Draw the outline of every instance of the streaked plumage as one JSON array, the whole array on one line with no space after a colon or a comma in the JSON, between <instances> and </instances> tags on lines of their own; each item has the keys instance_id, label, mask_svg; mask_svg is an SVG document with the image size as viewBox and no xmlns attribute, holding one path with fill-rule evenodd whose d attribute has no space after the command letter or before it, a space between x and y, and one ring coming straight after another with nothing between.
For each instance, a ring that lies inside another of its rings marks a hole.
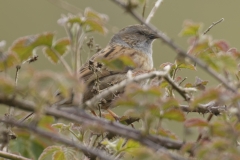
<instances>
[{"instance_id":1,"label":"streaked plumage","mask_svg":"<svg viewBox=\"0 0 240 160\"><path fill-rule=\"evenodd\" d=\"M150 70L153 68L152 53L152 41L157 37L152 31L148 30L145 26L141 25L133 25L123 29L118 32L120 33L115 34L107 46L102 50L95 54L84 64L80 70L79 78L85 82L87 87L84 93L84 97L83 102L91 98L98 93L94 93L94 85L96 80L99 80L98 86L100 90L106 89L110 86L118 83L125 79L126 79L126 74L130 69L134 72L144 70ZM127 66L121 70L117 70L111 69L99 62L104 59L108 60L112 60L122 55L125 55L130 57L134 63L134 67ZM107 109L111 104L113 98L113 94L105 98L105 104L101 108ZM92 71L91 66L99 69L95 73ZM116 91L116 94L122 94L123 90L119 91Z\"/></svg>"}]
</instances>

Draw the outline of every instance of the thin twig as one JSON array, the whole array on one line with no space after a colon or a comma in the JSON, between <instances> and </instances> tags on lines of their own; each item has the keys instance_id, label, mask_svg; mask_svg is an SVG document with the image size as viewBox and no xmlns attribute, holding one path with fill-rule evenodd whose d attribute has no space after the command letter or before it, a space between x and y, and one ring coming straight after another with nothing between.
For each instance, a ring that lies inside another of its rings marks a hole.
<instances>
[{"instance_id":1,"label":"thin twig","mask_svg":"<svg viewBox=\"0 0 240 160\"><path fill-rule=\"evenodd\" d=\"M222 22L223 20L224 22L224 18L221 18L219 21L215 22L214 21L210 27L209 25L209 28L203 32L203 36L204 35L210 31L214 26Z\"/></svg>"},{"instance_id":2,"label":"thin twig","mask_svg":"<svg viewBox=\"0 0 240 160\"><path fill-rule=\"evenodd\" d=\"M30 159L29 159L25 157L23 157L19 155L13 154L8 152L0 151L0 157L9 159L14 160L32 160Z\"/></svg>"},{"instance_id":3,"label":"thin twig","mask_svg":"<svg viewBox=\"0 0 240 160\"><path fill-rule=\"evenodd\" d=\"M16 126L20 128L23 128L31 131L43 137L59 142L64 144L75 148L80 150L84 153L88 155L90 154L99 157L100 159L107 160L111 160L114 158L108 155L103 151L92 147L91 148L83 145L84 144L79 143L75 143L74 141L64 138L50 132L45 131L36 127L35 126L26 124L11 120L4 120L0 119L0 122L4 122L4 123Z\"/></svg>"},{"instance_id":4,"label":"thin twig","mask_svg":"<svg viewBox=\"0 0 240 160\"><path fill-rule=\"evenodd\" d=\"M150 29L156 33L162 41L166 43L169 47L173 49L181 56L188 58L199 66L204 70L218 81L224 85L227 89L235 93L237 93L237 89L231 85L230 85L228 81L226 81L224 77L221 75L217 73L212 69L205 63L199 59L190 54L189 54L173 42L172 41L172 40L160 31L156 29L157 28L145 22L145 20L140 17L137 13L132 10L119 0L110 0L117 4L123 8L137 20L148 27Z\"/></svg>"},{"instance_id":5,"label":"thin twig","mask_svg":"<svg viewBox=\"0 0 240 160\"><path fill-rule=\"evenodd\" d=\"M15 80L15 86L17 86L18 79L19 71L21 68L21 66L19 65L16 66Z\"/></svg>"},{"instance_id":6,"label":"thin twig","mask_svg":"<svg viewBox=\"0 0 240 160\"><path fill-rule=\"evenodd\" d=\"M144 0L143 10L142 13L142 17L144 18L146 8L147 2L147 0Z\"/></svg>"},{"instance_id":7,"label":"thin twig","mask_svg":"<svg viewBox=\"0 0 240 160\"><path fill-rule=\"evenodd\" d=\"M204 132L200 132L198 136L196 141L197 143L202 139L203 133ZM210 113L207 119L208 124L211 120L213 116L213 115L214 114Z\"/></svg>"},{"instance_id":8,"label":"thin twig","mask_svg":"<svg viewBox=\"0 0 240 160\"><path fill-rule=\"evenodd\" d=\"M63 65L70 75L72 75L72 71L69 65L68 64L60 54L59 56L59 53L53 48L51 48L52 50L58 58Z\"/></svg>"},{"instance_id":9,"label":"thin twig","mask_svg":"<svg viewBox=\"0 0 240 160\"><path fill-rule=\"evenodd\" d=\"M164 77L164 78L173 88L174 89L186 100L184 101L188 101L192 98L187 94L187 90L183 88L174 82L175 81L171 78L169 77L171 76L167 75L165 76Z\"/></svg>"},{"instance_id":10,"label":"thin twig","mask_svg":"<svg viewBox=\"0 0 240 160\"><path fill-rule=\"evenodd\" d=\"M151 11L146 20L146 23L149 23L151 19L154 15L159 7L163 0L157 0L155 3L155 4Z\"/></svg>"}]
</instances>

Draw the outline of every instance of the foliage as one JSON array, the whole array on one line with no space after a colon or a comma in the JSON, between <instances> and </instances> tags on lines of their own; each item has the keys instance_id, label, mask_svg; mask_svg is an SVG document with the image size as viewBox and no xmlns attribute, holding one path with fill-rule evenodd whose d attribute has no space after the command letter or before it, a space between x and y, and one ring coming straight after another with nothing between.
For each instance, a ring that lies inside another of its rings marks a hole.
<instances>
[{"instance_id":1,"label":"foliage","mask_svg":"<svg viewBox=\"0 0 240 160\"><path fill-rule=\"evenodd\" d=\"M239 159L238 142L240 130L239 99L239 92L233 93L222 85L208 86L208 80L203 80L197 76L193 83L181 76L181 70L190 70L197 73L198 68L194 62L185 57L180 56L173 62L165 62L157 69L161 71L168 70L167 76L157 77L152 77L144 88L136 83L126 84L124 95L115 98L114 104L125 109L125 113L117 119L118 123L141 132L141 137L132 138L113 134L109 131L104 130L100 123L91 126L54 118L44 113L44 109L48 107L58 107L62 105L82 107L82 95L85 89L84 85L78 78L76 74L82 64L82 56L87 53L81 49L89 32L108 33L105 25L107 16L87 8L82 15L72 15L64 16L57 22L64 27L68 36L55 40L55 33L50 32L18 38L6 52L0 43L0 95L14 99L27 100L37 105L33 115L22 122L37 127L54 135L59 135L77 144L83 144L91 149L96 148L119 159L160 159L171 159L168 153L155 152L152 148L143 144L144 138L151 136L166 138L170 142L185 141L180 148L175 147L177 154L187 159L191 156L197 159ZM238 69L240 53L237 49L231 48L225 40L213 40L211 36L202 32L202 24L186 21L179 36L188 37L189 46L188 53L207 64L206 68L209 68L225 78L227 82L237 89L239 85L239 69ZM63 144L59 144L36 135L24 130L2 125L1 133L0 140L2 148L7 147L12 152L29 158L42 160L49 159L83 159L88 156L91 160L97 158L93 156ZM41 71L23 67L38 60L37 51L40 48L50 62L56 65L62 64L66 69L67 73L54 73L50 71ZM115 69L121 69L127 65L134 65L129 57L123 56L111 61L102 61L102 63ZM182 126L186 132L184 140L167 126L164 124L171 121ZM105 118L110 121L117 121L111 114L101 111L99 119ZM15 121L20 121L28 115L23 111L16 111ZM193 128L197 128L198 140L192 140L187 138ZM203 116L189 117L186 112L209 113ZM3 137L7 130L7 133L13 132L17 136L16 140ZM221 113L212 119L211 107L219 109ZM13 69L17 67L17 74L13 77L7 74L6 70ZM213 101L216 106L207 106L203 112L198 107ZM90 49L98 46L91 41L87 44ZM183 103L188 105L187 111L182 108ZM129 78L135 77L141 73L133 73ZM172 149L165 144L161 144L167 150ZM6 113L6 118L11 117L10 113ZM65 60L69 55L71 62ZM143 3L133 2L139 5ZM22 70L19 75L18 70Z\"/></svg>"}]
</instances>

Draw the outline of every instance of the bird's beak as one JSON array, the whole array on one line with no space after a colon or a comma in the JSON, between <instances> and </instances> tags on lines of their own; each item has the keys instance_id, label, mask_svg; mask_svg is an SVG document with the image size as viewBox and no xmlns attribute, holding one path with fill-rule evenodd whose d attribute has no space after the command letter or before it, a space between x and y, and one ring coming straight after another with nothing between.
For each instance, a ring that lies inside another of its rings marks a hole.
<instances>
[{"instance_id":1,"label":"bird's beak","mask_svg":"<svg viewBox=\"0 0 240 160\"><path fill-rule=\"evenodd\" d=\"M158 34L156 33L151 34L150 37L149 35L150 39L155 39L159 38Z\"/></svg>"}]
</instances>

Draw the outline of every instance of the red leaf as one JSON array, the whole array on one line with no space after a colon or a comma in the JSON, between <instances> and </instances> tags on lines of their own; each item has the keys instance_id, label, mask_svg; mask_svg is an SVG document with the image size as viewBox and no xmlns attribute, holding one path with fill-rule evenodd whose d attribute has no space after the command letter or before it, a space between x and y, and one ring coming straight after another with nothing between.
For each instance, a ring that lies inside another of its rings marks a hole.
<instances>
[{"instance_id":1,"label":"red leaf","mask_svg":"<svg viewBox=\"0 0 240 160\"><path fill-rule=\"evenodd\" d=\"M214 46L218 49L222 51L227 52L229 50L229 46L226 41L220 40L218 41L216 41L213 46Z\"/></svg>"},{"instance_id":2,"label":"red leaf","mask_svg":"<svg viewBox=\"0 0 240 160\"><path fill-rule=\"evenodd\" d=\"M208 122L204 120L197 118L191 118L193 119L189 119L184 122L184 125L187 127L199 127L208 126Z\"/></svg>"}]
</instances>

